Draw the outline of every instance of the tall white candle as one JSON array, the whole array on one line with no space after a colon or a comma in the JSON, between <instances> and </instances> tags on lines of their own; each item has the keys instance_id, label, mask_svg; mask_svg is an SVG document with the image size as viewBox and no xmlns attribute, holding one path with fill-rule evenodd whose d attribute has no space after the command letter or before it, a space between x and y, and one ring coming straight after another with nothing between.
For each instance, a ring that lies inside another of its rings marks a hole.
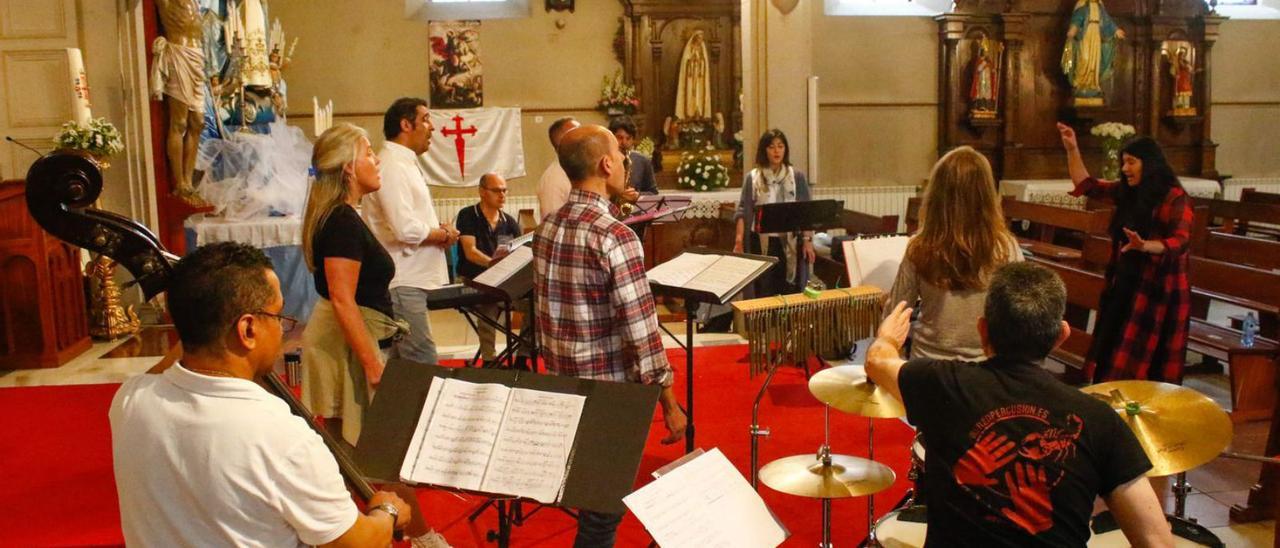
<instances>
[{"instance_id":1,"label":"tall white candle","mask_svg":"<svg viewBox=\"0 0 1280 548\"><path fill-rule=\"evenodd\" d=\"M818 112L819 108L818 99L818 76L811 76L808 80L808 99L807 103L808 125L808 179L811 184L820 182L818 160L819 162L819 125Z\"/></svg>"},{"instance_id":2,"label":"tall white candle","mask_svg":"<svg viewBox=\"0 0 1280 548\"><path fill-rule=\"evenodd\" d=\"M89 95L89 87L80 49L76 48L66 48L71 88L72 119L82 125L87 125L91 118Z\"/></svg>"}]
</instances>

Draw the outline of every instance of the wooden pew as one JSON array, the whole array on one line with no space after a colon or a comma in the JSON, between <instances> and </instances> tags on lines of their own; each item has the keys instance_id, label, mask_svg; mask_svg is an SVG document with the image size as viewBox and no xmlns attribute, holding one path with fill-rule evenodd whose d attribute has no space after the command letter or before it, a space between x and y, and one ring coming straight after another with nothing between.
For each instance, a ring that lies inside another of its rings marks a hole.
<instances>
[{"instance_id":1,"label":"wooden pew","mask_svg":"<svg viewBox=\"0 0 1280 548\"><path fill-rule=\"evenodd\" d=\"M1220 231L1243 235L1252 232L1274 239L1280 239L1280 228L1253 225L1249 223L1259 223L1273 225L1280 225L1280 205L1267 203L1258 203L1202 198L1193 198L1195 205L1207 207L1211 219L1221 219L1221 225L1209 224L1216 227L1220 226Z\"/></svg>"},{"instance_id":2,"label":"wooden pew","mask_svg":"<svg viewBox=\"0 0 1280 548\"><path fill-rule=\"evenodd\" d=\"M1268 270L1280 270L1280 242L1215 231L1209 231L1207 235L1207 241L1204 254L1206 258Z\"/></svg>"},{"instance_id":3,"label":"wooden pew","mask_svg":"<svg viewBox=\"0 0 1280 548\"><path fill-rule=\"evenodd\" d=\"M1072 330L1066 341L1051 353L1050 358L1067 366L1064 376L1064 381L1070 384L1081 384L1085 382L1083 367L1088 351L1092 343L1092 334L1088 332L1089 312L1094 311L1099 303L1105 284L1103 277L1099 274L1054 261L1032 256L1029 261L1045 266L1054 271L1062 278L1067 289L1067 310L1064 316Z\"/></svg>"},{"instance_id":4,"label":"wooden pew","mask_svg":"<svg viewBox=\"0 0 1280 548\"><path fill-rule=\"evenodd\" d=\"M1276 205L1280 205L1280 194L1259 191L1254 188L1244 188L1242 191L1240 201L1243 202Z\"/></svg>"}]
</instances>

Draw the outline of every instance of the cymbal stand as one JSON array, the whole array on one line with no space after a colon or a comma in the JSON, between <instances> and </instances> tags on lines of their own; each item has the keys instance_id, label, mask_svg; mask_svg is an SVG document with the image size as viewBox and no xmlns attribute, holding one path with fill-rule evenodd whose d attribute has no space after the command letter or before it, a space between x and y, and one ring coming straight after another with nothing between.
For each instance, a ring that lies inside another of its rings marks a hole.
<instances>
[{"instance_id":1,"label":"cymbal stand","mask_svg":"<svg viewBox=\"0 0 1280 548\"><path fill-rule=\"evenodd\" d=\"M749 428L750 436L750 464L752 473L751 480L752 488L758 492L759 478L759 468L758 464L759 452L759 438L770 436L770 429L760 427L758 418L760 405L765 394L777 370L781 364L783 358L787 353L787 343L794 339L788 339L790 341L782 343L770 359L770 363L766 377L754 401L752 409L752 421ZM787 320L789 315L785 315L782 319ZM786 301L779 296L785 306Z\"/></svg>"},{"instance_id":2,"label":"cymbal stand","mask_svg":"<svg viewBox=\"0 0 1280 548\"><path fill-rule=\"evenodd\" d=\"M831 537L831 523L832 519L831 504L832 499L824 496L821 503L821 519L822 535L820 544L820 548L832 548ZM824 468L829 469L832 465L832 460L830 450L830 432L829 425L830 405L824 405L824 441L817 454L817 458L821 463Z\"/></svg>"},{"instance_id":3,"label":"cymbal stand","mask_svg":"<svg viewBox=\"0 0 1280 548\"><path fill-rule=\"evenodd\" d=\"M868 505L867 512L867 530L869 535L873 528L875 521L875 516L874 493L867 496L867 501ZM874 461L874 418L868 417L868 460Z\"/></svg>"},{"instance_id":4,"label":"cymbal stand","mask_svg":"<svg viewBox=\"0 0 1280 548\"><path fill-rule=\"evenodd\" d=\"M1186 480L1186 471L1175 474L1175 479L1171 487L1174 497L1174 516L1180 519L1188 519L1195 523L1195 518L1186 518L1186 499L1192 488Z\"/></svg>"}]
</instances>

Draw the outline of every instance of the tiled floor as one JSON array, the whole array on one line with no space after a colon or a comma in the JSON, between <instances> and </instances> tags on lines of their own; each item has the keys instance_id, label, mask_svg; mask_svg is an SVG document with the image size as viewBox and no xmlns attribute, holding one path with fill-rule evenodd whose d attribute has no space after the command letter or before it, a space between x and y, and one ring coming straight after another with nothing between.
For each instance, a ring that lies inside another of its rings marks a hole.
<instances>
[{"instance_id":1,"label":"tiled floor","mask_svg":"<svg viewBox=\"0 0 1280 548\"><path fill-rule=\"evenodd\" d=\"M1193 490L1187 501L1187 514L1212 531L1228 546L1272 546L1274 542L1274 521L1247 524L1229 524L1228 511L1232 504L1244 504L1249 489L1257 479L1261 463L1219 458L1187 474ZM147 328L142 334L121 341L99 342L83 355L59 368L42 370L0 371L0 387L105 383L120 382L153 366L169 347L172 331L163 327ZM476 338L468 324L455 311L434 311L431 316L432 328L442 359L470 358L476 351ZM1236 425L1231 450L1243 453L1260 454L1265 446L1268 425L1264 421ZM1225 375L1190 375L1184 384L1209 396L1225 407L1229 405L1230 395ZM744 341L735 334L697 334L694 345L740 344ZM286 337L285 350L296 348L301 333L301 327ZM681 321L664 324L671 332L683 340L684 325ZM1166 493L1166 510L1173 511L1172 496ZM666 347L677 346L672 337L663 336ZM499 348L505 343L499 335Z\"/></svg>"}]
</instances>

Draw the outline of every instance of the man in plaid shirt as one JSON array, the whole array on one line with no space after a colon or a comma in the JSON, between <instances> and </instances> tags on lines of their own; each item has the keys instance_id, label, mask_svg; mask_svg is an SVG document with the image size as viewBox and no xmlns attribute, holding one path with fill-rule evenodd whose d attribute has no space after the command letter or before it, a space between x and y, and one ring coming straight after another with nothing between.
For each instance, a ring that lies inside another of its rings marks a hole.
<instances>
[{"instance_id":1,"label":"man in plaid shirt","mask_svg":"<svg viewBox=\"0 0 1280 548\"><path fill-rule=\"evenodd\" d=\"M574 129L563 136L556 150L561 164L573 186L567 203L556 212L544 212L546 219L538 228L533 241L538 333L546 366L554 374L599 380L662 385L660 403L669 435L661 441L666 445L682 439L687 421L672 389L673 373L660 340L654 302L644 270L642 247L634 232L616 219L618 212L608 199L623 193L627 180L622 152L615 137L606 128L592 125ZM613 547L616 528L623 515L580 511L576 547Z\"/></svg>"}]
</instances>

